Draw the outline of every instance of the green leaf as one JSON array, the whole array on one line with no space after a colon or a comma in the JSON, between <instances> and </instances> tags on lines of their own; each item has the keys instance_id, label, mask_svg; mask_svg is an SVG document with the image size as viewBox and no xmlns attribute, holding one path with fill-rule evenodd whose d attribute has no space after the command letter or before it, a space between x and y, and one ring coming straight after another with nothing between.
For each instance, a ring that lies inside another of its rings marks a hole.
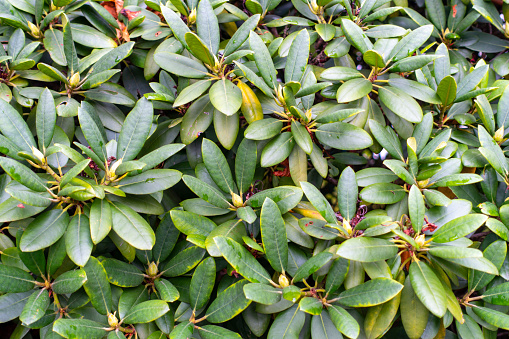
<instances>
[{"instance_id":1,"label":"green leaf","mask_svg":"<svg viewBox=\"0 0 509 339\"><path fill-rule=\"evenodd\" d=\"M203 96L196 100L188 109L182 120L180 132L180 136L183 143L187 145L193 142L202 133L209 127L212 122L213 117L212 113L214 108L210 102L209 96Z\"/></svg>"},{"instance_id":2,"label":"green leaf","mask_svg":"<svg viewBox=\"0 0 509 339\"><path fill-rule=\"evenodd\" d=\"M326 69L321 73L319 78L320 80L337 81L346 81L357 78L363 78L363 75L355 69L353 68L341 66L331 67Z\"/></svg>"},{"instance_id":3,"label":"green leaf","mask_svg":"<svg viewBox=\"0 0 509 339\"><path fill-rule=\"evenodd\" d=\"M413 289L409 276L407 276L405 280L404 287L401 293L401 302L400 306L401 314L401 318L405 331L410 338L420 338L424 331L427 325L429 316L429 311L421 302Z\"/></svg>"},{"instance_id":4,"label":"green leaf","mask_svg":"<svg viewBox=\"0 0 509 339\"><path fill-rule=\"evenodd\" d=\"M176 75L188 78L197 78L197 79L206 77L208 72L207 68L200 63L194 59L188 58L179 54L162 51L157 51L154 55L154 59L157 64L163 69L170 73L176 74Z\"/></svg>"},{"instance_id":5,"label":"green leaf","mask_svg":"<svg viewBox=\"0 0 509 339\"><path fill-rule=\"evenodd\" d=\"M408 199L409 211L410 218L412 222L412 226L415 232L419 233L423 227L425 210L424 200L422 195L418 187L413 184L410 190Z\"/></svg>"},{"instance_id":6,"label":"green leaf","mask_svg":"<svg viewBox=\"0 0 509 339\"><path fill-rule=\"evenodd\" d=\"M271 140L264 148L261 155L260 164L263 167L271 167L276 165L280 163L286 159L290 154L295 144L295 141L292 133L285 132L280 134Z\"/></svg>"},{"instance_id":7,"label":"green leaf","mask_svg":"<svg viewBox=\"0 0 509 339\"><path fill-rule=\"evenodd\" d=\"M249 36L251 31L256 28L260 19L260 14L255 14L247 19L236 31L229 41L224 49L224 56L227 56L238 50L243 43L247 40Z\"/></svg>"},{"instance_id":8,"label":"green leaf","mask_svg":"<svg viewBox=\"0 0 509 339\"><path fill-rule=\"evenodd\" d=\"M504 283L494 286L488 289L482 294L482 298L485 302L496 305L509 305L509 282L504 282Z\"/></svg>"},{"instance_id":9,"label":"green leaf","mask_svg":"<svg viewBox=\"0 0 509 339\"><path fill-rule=\"evenodd\" d=\"M190 289L191 306L193 307L193 310L198 310L205 306L208 302L215 284L216 274L216 265L213 257L208 257L199 264L196 268L194 272L193 276L191 280Z\"/></svg>"},{"instance_id":10,"label":"green leaf","mask_svg":"<svg viewBox=\"0 0 509 339\"><path fill-rule=\"evenodd\" d=\"M223 256L234 269L238 273L251 282L256 283L267 283L272 280L270 276L267 272L255 258L241 245L235 241L221 236L219 236L214 238L215 243Z\"/></svg>"},{"instance_id":11,"label":"green leaf","mask_svg":"<svg viewBox=\"0 0 509 339\"><path fill-rule=\"evenodd\" d=\"M313 145L312 140L306 128L299 122L295 120L292 120L291 125L291 132L298 146L307 154L311 154L311 153L313 149Z\"/></svg>"},{"instance_id":12,"label":"green leaf","mask_svg":"<svg viewBox=\"0 0 509 339\"><path fill-rule=\"evenodd\" d=\"M390 67L390 70L396 72L408 72L420 69L428 64L438 58L443 58L443 56L431 55L417 55L413 56L407 57L396 62Z\"/></svg>"},{"instance_id":13,"label":"green leaf","mask_svg":"<svg viewBox=\"0 0 509 339\"><path fill-rule=\"evenodd\" d=\"M435 91L428 86L415 81L404 78L393 78L389 80L389 85L402 91L414 98L430 103L435 104L439 104L442 102L439 96L435 92ZM420 124L415 126L416 128L421 125Z\"/></svg>"},{"instance_id":14,"label":"green leaf","mask_svg":"<svg viewBox=\"0 0 509 339\"><path fill-rule=\"evenodd\" d=\"M110 204L106 201L101 199L95 199L91 206L90 215L90 228L92 243L97 244L103 240L107 236L111 229L112 225L112 219L111 208Z\"/></svg>"},{"instance_id":15,"label":"green leaf","mask_svg":"<svg viewBox=\"0 0 509 339\"><path fill-rule=\"evenodd\" d=\"M435 232L432 237L433 241L437 243L443 243L450 242L463 237L467 235L476 230L485 223L488 218L488 216L481 214L469 214L454 219L448 222L437 230Z\"/></svg>"},{"instance_id":16,"label":"green leaf","mask_svg":"<svg viewBox=\"0 0 509 339\"><path fill-rule=\"evenodd\" d=\"M329 203L317 188L311 184L306 182L301 182L301 186L303 191L307 198L319 213L327 222L335 224L337 223L336 215L333 210Z\"/></svg>"},{"instance_id":17,"label":"green leaf","mask_svg":"<svg viewBox=\"0 0 509 339\"><path fill-rule=\"evenodd\" d=\"M69 216L65 210L49 210L41 214L30 223L20 239L20 249L25 252L33 252L50 246L62 237L69 223Z\"/></svg>"},{"instance_id":18,"label":"green leaf","mask_svg":"<svg viewBox=\"0 0 509 339\"><path fill-rule=\"evenodd\" d=\"M389 183L376 183L371 185L370 185L361 190L360 195L361 199L371 203L386 204L392 204L397 202L403 199L406 195L405 190L400 186L395 184Z\"/></svg>"},{"instance_id":19,"label":"green leaf","mask_svg":"<svg viewBox=\"0 0 509 339\"><path fill-rule=\"evenodd\" d=\"M236 180L238 187L240 193L245 193L249 188L253 180L256 168L257 150L256 143L246 138L244 138L241 142L237 150L235 161L235 174Z\"/></svg>"},{"instance_id":20,"label":"green leaf","mask_svg":"<svg viewBox=\"0 0 509 339\"><path fill-rule=\"evenodd\" d=\"M343 305L351 307L362 307L373 306L381 304L392 299L403 289L403 285L394 280L386 278L376 278L347 290L339 294L337 302Z\"/></svg>"},{"instance_id":21,"label":"green leaf","mask_svg":"<svg viewBox=\"0 0 509 339\"><path fill-rule=\"evenodd\" d=\"M119 136L117 146L117 158L127 161L135 159L141 149L142 149L151 129L152 125L153 112L152 103L144 98L141 98L136 104L132 111L126 117Z\"/></svg>"},{"instance_id":22,"label":"green leaf","mask_svg":"<svg viewBox=\"0 0 509 339\"><path fill-rule=\"evenodd\" d=\"M62 31L57 30L51 27L45 32L43 42L44 47L48 52L52 60L57 64L63 66L67 66L67 63L65 53L63 46L63 35Z\"/></svg>"},{"instance_id":23,"label":"green leaf","mask_svg":"<svg viewBox=\"0 0 509 339\"><path fill-rule=\"evenodd\" d=\"M385 86L380 88L379 89L379 97L382 103L386 105L390 110L403 119L414 123L418 123L422 121L423 114L421 106L416 102L413 98L403 91L397 88L389 86Z\"/></svg>"},{"instance_id":24,"label":"green leaf","mask_svg":"<svg viewBox=\"0 0 509 339\"><path fill-rule=\"evenodd\" d=\"M96 339L100 339L104 337L107 333L107 328L104 324L98 323L94 321L86 319L67 319L61 318L56 320L52 327L53 331L57 333L66 338L79 338Z\"/></svg>"},{"instance_id":25,"label":"green leaf","mask_svg":"<svg viewBox=\"0 0 509 339\"><path fill-rule=\"evenodd\" d=\"M26 292L32 290L34 287L34 280L30 274L20 268L4 265L0 265L0 291L4 293L13 293Z\"/></svg>"},{"instance_id":26,"label":"green leaf","mask_svg":"<svg viewBox=\"0 0 509 339\"><path fill-rule=\"evenodd\" d=\"M359 26L350 20L346 19L341 19L341 26L348 42L361 52L363 54L369 50L373 49L373 45Z\"/></svg>"},{"instance_id":27,"label":"green leaf","mask_svg":"<svg viewBox=\"0 0 509 339\"><path fill-rule=\"evenodd\" d=\"M301 79L307 66L308 62L310 43L310 37L308 31L304 28L296 35L291 45L287 58L285 69L285 83L293 81L299 82Z\"/></svg>"},{"instance_id":28,"label":"green leaf","mask_svg":"<svg viewBox=\"0 0 509 339\"><path fill-rule=\"evenodd\" d=\"M218 186L222 190L226 193L234 193L238 191L236 187L228 164L225 157L218 146L213 142L205 138L202 142L202 157L208 172L214 181Z\"/></svg>"},{"instance_id":29,"label":"green leaf","mask_svg":"<svg viewBox=\"0 0 509 339\"><path fill-rule=\"evenodd\" d=\"M373 87L372 83L368 80L363 78L356 79L352 79L347 81L339 87L336 96L338 103L345 103L354 101L362 98L370 93Z\"/></svg>"},{"instance_id":30,"label":"green leaf","mask_svg":"<svg viewBox=\"0 0 509 339\"><path fill-rule=\"evenodd\" d=\"M155 286L159 294L159 298L167 302L173 302L177 300L180 296L180 294L176 287L171 283L167 280L163 279L156 279L155 282Z\"/></svg>"},{"instance_id":31,"label":"green leaf","mask_svg":"<svg viewBox=\"0 0 509 339\"><path fill-rule=\"evenodd\" d=\"M123 320L124 323L131 324L148 323L153 321L161 317L165 314L170 310L167 303L161 300L149 300L138 304L132 307L126 315Z\"/></svg>"},{"instance_id":32,"label":"green leaf","mask_svg":"<svg viewBox=\"0 0 509 339\"><path fill-rule=\"evenodd\" d=\"M486 307L474 306L473 310L475 314L485 321L494 326L505 330L509 329L509 316L506 314Z\"/></svg>"},{"instance_id":33,"label":"green leaf","mask_svg":"<svg viewBox=\"0 0 509 339\"><path fill-rule=\"evenodd\" d=\"M242 93L240 89L236 86L228 79L222 79L215 82L210 89L209 94L210 100L214 107L221 112L226 115L230 116L234 114L240 109L242 102ZM204 1L209 1L207 0L201 0Z\"/></svg>"},{"instance_id":34,"label":"green leaf","mask_svg":"<svg viewBox=\"0 0 509 339\"><path fill-rule=\"evenodd\" d=\"M230 208L230 203L225 199L223 194L219 190L200 180L194 177L187 175L183 175L182 179L187 186L197 195L204 200L220 208L226 209Z\"/></svg>"},{"instance_id":35,"label":"green leaf","mask_svg":"<svg viewBox=\"0 0 509 339\"><path fill-rule=\"evenodd\" d=\"M281 290L266 284L256 283L251 283L244 285L243 290L246 298L255 302L265 305L272 305L280 301L282 293Z\"/></svg>"},{"instance_id":36,"label":"green leaf","mask_svg":"<svg viewBox=\"0 0 509 339\"><path fill-rule=\"evenodd\" d=\"M176 170L168 169L153 169L131 177L127 177L117 182L118 187L124 192L130 194L151 194L165 190L173 186L181 180L182 173Z\"/></svg>"},{"instance_id":37,"label":"green leaf","mask_svg":"<svg viewBox=\"0 0 509 339\"><path fill-rule=\"evenodd\" d=\"M220 293L218 295L208 308L205 315L207 321L214 323L221 323L232 319L250 305L251 301L246 298L243 291L244 286L250 282L245 279L243 279L231 285Z\"/></svg>"},{"instance_id":38,"label":"green leaf","mask_svg":"<svg viewBox=\"0 0 509 339\"><path fill-rule=\"evenodd\" d=\"M306 316L304 312L300 311L298 305L295 305L290 308L278 314L278 315L271 326L267 336L268 339L293 339L298 338L304 325Z\"/></svg>"},{"instance_id":39,"label":"green leaf","mask_svg":"<svg viewBox=\"0 0 509 339\"><path fill-rule=\"evenodd\" d=\"M342 258L336 258L333 262L327 276L329 278L326 280L325 289L327 294L335 292L343 283L349 270L350 263L349 260Z\"/></svg>"},{"instance_id":40,"label":"green leaf","mask_svg":"<svg viewBox=\"0 0 509 339\"><path fill-rule=\"evenodd\" d=\"M25 186L37 192L46 192L47 189L42 179L38 176L30 169L24 165L14 160L4 157L0 157L0 165L7 174L13 179Z\"/></svg>"},{"instance_id":41,"label":"green leaf","mask_svg":"<svg viewBox=\"0 0 509 339\"><path fill-rule=\"evenodd\" d=\"M80 214L76 214L70 221L65 234L65 239L67 254L74 263L79 266L84 266L87 262L92 252L93 244L90 234L90 224L89 219L86 215Z\"/></svg>"},{"instance_id":42,"label":"green leaf","mask_svg":"<svg viewBox=\"0 0 509 339\"><path fill-rule=\"evenodd\" d=\"M53 282L51 286L53 292L59 294L68 294L76 292L86 282L87 278L85 271L82 269L77 269L79 270L69 271L64 273L58 276Z\"/></svg>"},{"instance_id":43,"label":"green leaf","mask_svg":"<svg viewBox=\"0 0 509 339\"><path fill-rule=\"evenodd\" d=\"M483 252L483 257L488 260L492 262L498 270L500 270L504 262L507 253L507 249L506 242L502 240L497 240L488 245ZM474 290L478 291L485 287L495 278L495 275L489 274L488 273L475 270L469 270L468 283L468 287L470 291Z\"/></svg>"},{"instance_id":44,"label":"green leaf","mask_svg":"<svg viewBox=\"0 0 509 339\"><path fill-rule=\"evenodd\" d=\"M305 297L300 300L299 305L300 310L306 313L313 315L318 315L322 313L323 307L324 306L321 301L316 298L312 297Z\"/></svg>"},{"instance_id":45,"label":"green leaf","mask_svg":"<svg viewBox=\"0 0 509 339\"><path fill-rule=\"evenodd\" d=\"M215 64L214 56L211 53L208 48L205 44L195 33L191 32L185 33L185 38L188 48L193 55L200 60L208 65L213 67Z\"/></svg>"},{"instance_id":46,"label":"green leaf","mask_svg":"<svg viewBox=\"0 0 509 339\"><path fill-rule=\"evenodd\" d=\"M495 134L495 120L492 108L486 96L483 94L478 96L477 96L474 102L477 109L477 112L484 126L490 134Z\"/></svg>"},{"instance_id":47,"label":"green leaf","mask_svg":"<svg viewBox=\"0 0 509 339\"><path fill-rule=\"evenodd\" d=\"M443 177L439 179L435 182L433 184L439 187L448 187L461 186L471 184L482 181L482 177L476 174L462 173L457 174L449 175Z\"/></svg>"},{"instance_id":48,"label":"green leaf","mask_svg":"<svg viewBox=\"0 0 509 339\"><path fill-rule=\"evenodd\" d=\"M460 97L471 91L475 89L486 75L489 69L489 65L483 65L478 67L477 67L458 82L457 91L456 97Z\"/></svg>"},{"instance_id":49,"label":"green leaf","mask_svg":"<svg viewBox=\"0 0 509 339\"><path fill-rule=\"evenodd\" d=\"M172 30L175 37L185 46L186 44L185 38L185 34L190 31L186 24L182 21L179 15L172 10L165 6L161 6L161 11L166 22Z\"/></svg>"},{"instance_id":50,"label":"green leaf","mask_svg":"<svg viewBox=\"0 0 509 339\"><path fill-rule=\"evenodd\" d=\"M378 143L382 146L396 159L404 161L406 159L404 158L401 143L398 137L395 133L391 133L393 129L387 129L383 126L377 121L369 118L369 127L375 138Z\"/></svg>"},{"instance_id":51,"label":"green leaf","mask_svg":"<svg viewBox=\"0 0 509 339\"><path fill-rule=\"evenodd\" d=\"M108 276L108 280L111 284L122 287L135 287L139 285L143 282L144 278L143 272L133 265L124 262L116 259L110 258L106 258L101 263L106 271Z\"/></svg>"},{"instance_id":52,"label":"green leaf","mask_svg":"<svg viewBox=\"0 0 509 339\"><path fill-rule=\"evenodd\" d=\"M447 259L466 258L478 257L482 257L482 252L476 249L452 246L439 246L437 247L430 247L428 252L434 256Z\"/></svg>"},{"instance_id":53,"label":"green leaf","mask_svg":"<svg viewBox=\"0 0 509 339\"><path fill-rule=\"evenodd\" d=\"M438 30L442 32L446 30L447 26L445 9L443 3L437 0L426 0L425 3L427 11L427 17L435 26Z\"/></svg>"},{"instance_id":54,"label":"green leaf","mask_svg":"<svg viewBox=\"0 0 509 339\"><path fill-rule=\"evenodd\" d=\"M341 338L341 334L335 326L331 319L331 318L327 312L321 312L321 314L312 317L311 322L311 331L313 339L324 338Z\"/></svg>"},{"instance_id":55,"label":"green leaf","mask_svg":"<svg viewBox=\"0 0 509 339\"><path fill-rule=\"evenodd\" d=\"M32 154L32 147L35 147L35 140L27 124L22 117L10 104L3 100L0 100L0 119L2 122L0 125L0 132L11 141L15 141L20 148L26 152Z\"/></svg>"},{"instance_id":56,"label":"green leaf","mask_svg":"<svg viewBox=\"0 0 509 339\"><path fill-rule=\"evenodd\" d=\"M330 305L327 309L330 316L331 320L336 328L338 330L346 336L353 338L357 338L360 333L360 327L356 319L349 314L346 310L339 306L335 305ZM322 311L322 316L324 313Z\"/></svg>"},{"instance_id":57,"label":"green leaf","mask_svg":"<svg viewBox=\"0 0 509 339\"><path fill-rule=\"evenodd\" d=\"M351 220L356 214L357 210L358 188L356 180L355 173L351 167L346 167L341 174L338 183L338 192L342 192L338 197L338 207L342 217L347 220Z\"/></svg>"},{"instance_id":58,"label":"green leaf","mask_svg":"<svg viewBox=\"0 0 509 339\"><path fill-rule=\"evenodd\" d=\"M56 68L49 65L47 65L43 63L38 63L37 67L43 74L49 77L51 79L45 79L45 81L60 81L66 84L67 85L69 85L69 81L63 73L61 72Z\"/></svg>"},{"instance_id":59,"label":"green leaf","mask_svg":"<svg viewBox=\"0 0 509 339\"><path fill-rule=\"evenodd\" d=\"M198 329L199 332L201 336L201 338L206 339L217 339L221 338L234 339L241 339L240 335L234 332L223 327L221 327L213 325L206 325L199 328Z\"/></svg>"},{"instance_id":60,"label":"green leaf","mask_svg":"<svg viewBox=\"0 0 509 339\"><path fill-rule=\"evenodd\" d=\"M74 75L75 73L79 73L79 62L72 36L72 32L69 20L65 14L63 14L62 18L65 18L64 22L63 31L63 49L70 76Z\"/></svg>"},{"instance_id":61,"label":"green leaf","mask_svg":"<svg viewBox=\"0 0 509 339\"><path fill-rule=\"evenodd\" d=\"M375 262L392 258L398 253L398 249L396 245L388 240L368 237L356 237L358 238L353 238L346 241L341 244L337 251L337 255L347 259L363 262Z\"/></svg>"},{"instance_id":62,"label":"green leaf","mask_svg":"<svg viewBox=\"0 0 509 339\"><path fill-rule=\"evenodd\" d=\"M22 323L28 325L32 324L37 321L43 317L50 304L50 299L48 290L40 289L35 291L30 297L25 305L21 314L19 318Z\"/></svg>"},{"instance_id":63,"label":"green leaf","mask_svg":"<svg viewBox=\"0 0 509 339\"><path fill-rule=\"evenodd\" d=\"M358 150L366 148L372 145L373 141L367 132L360 128L351 124L340 122L335 122L337 123L324 124L317 128L315 135L320 142L330 147L342 150Z\"/></svg>"},{"instance_id":64,"label":"green leaf","mask_svg":"<svg viewBox=\"0 0 509 339\"><path fill-rule=\"evenodd\" d=\"M86 271L87 280L83 285L86 293L89 297L93 307L101 314L106 315L112 308L112 294L110 285L108 279L107 273L101 262L94 257L91 257L84 267L85 273Z\"/></svg>"},{"instance_id":65,"label":"green leaf","mask_svg":"<svg viewBox=\"0 0 509 339\"><path fill-rule=\"evenodd\" d=\"M498 144L489 134L483 126L479 125L478 128L478 132L479 140L482 146L478 149L494 169L504 177L507 177L509 173L509 165L505 156L503 152Z\"/></svg>"},{"instance_id":66,"label":"green leaf","mask_svg":"<svg viewBox=\"0 0 509 339\"><path fill-rule=\"evenodd\" d=\"M277 81L277 73L274 64L270 55L264 43L260 37L255 32L250 32L249 39L249 44L251 49L254 53L254 57L256 65L262 77L265 82L270 88L275 89Z\"/></svg>"},{"instance_id":67,"label":"green leaf","mask_svg":"<svg viewBox=\"0 0 509 339\"><path fill-rule=\"evenodd\" d=\"M180 252L173 257L171 259L164 267L163 274L168 277L175 277L187 273L197 265L198 265L201 260L205 254L205 250L203 248L196 246L192 246Z\"/></svg>"},{"instance_id":68,"label":"green leaf","mask_svg":"<svg viewBox=\"0 0 509 339\"><path fill-rule=\"evenodd\" d=\"M327 263L332 258L332 254L328 252L320 252L310 258L304 263L300 266L294 275L292 282L299 282L303 280L308 278L309 276L317 271Z\"/></svg>"},{"instance_id":69,"label":"green leaf","mask_svg":"<svg viewBox=\"0 0 509 339\"><path fill-rule=\"evenodd\" d=\"M61 178L60 183L60 187L63 187L70 183L72 179L73 179L81 173L84 169L88 167L90 162L91 162L91 159L88 159L81 161L78 163L72 168Z\"/></svg>"},{"instance_id":70,"label":"green leaf","mask_svg":"<svg viewBox=\"0 0 509 339\"><path fill-rule=\"evenodd\" d=\"M186 87L181 91L177 97L174 102L173 107L178 107L186 104L194 100L199 97L210 87L212 83L210 79L205 80L200 80Z\"/></svg>"},{"instance_id":71,"label":"green leaf","mask_svg":"<svg viewBox=\"0 0 509 339\"><path fill-rule=\"evenodd\" d=\"M437 87L437 93L441 100L442 100L442 104L446 106L452 104L454 101L456 97L456 93L457 87L455 79L451 76L449 75L445 77L444 77Z\"/></svg>"},{"instance_id":72,"label":"green leaf","mask_svg":"<svg viewBox=\"0 0 509 339\"><path fill-rule=\"evenodd\" d=\"M155 235L152 229L145 219L131 208L121 203L115 202L110 202L112 215L112 225L113 229L121 238L134 247L141 250L151 250L155 242Z\"/></svg>"},{"instance_id":73,"label":"green leaf","mask_svg":"<svg viewBox=\"0 0 509 339\"><path fill-rule=\"evenodd\" d=\"M111 69L131 54L134 46L134 41L124 43L118 47L114 48L110 50L101 57L93 66L89 71L90 75L98 74ZM85 69L83 69L83 60L79 70L81 74Z\"/></svg>"},{"instance_id":74,"label":"green leaf","mask_svg":"<svg viewBox=\"0 0 509 339\"><path fill-rule=\"evenodd\" d=\"M220 42L220 34L217 16L216 16L209 0L201 0L197 6L196 23L197 32L200 37L205 43L213 55L216 55L218 51Z\"/></svg>"},{"instance_id":75,"label":"green leaf","mask_svg":"<svg viewBox=\"0 0 509 339\"><path fill-rule=\"evenodd\" d=\"M389 54L387 58L388 60L397 61L412 55L415 51L427 41L431 35L434 29L433 25L426 25L418 28L414 30L401 39L394 47Z\"/></svg>"},{"instance_id":76,"label":"green leaf","mask_svg":"<svg viewBox=\"0 0 509 339\"><path fill-rule=\"evenodd\" d=\"M303 193L301 189L297 187L291 186L281 186L261 191L252 196L246 201L246 205L255 208L261 208L263 203L267 197L275 201L279 208L282 214L286 213L297 205L300 201L302 197Z\"/></svg>"},{"instance_id":77,"label":"green leaf","mask_svg":"<svg viewBox=\"0 0 509 339\"><path fill-rule=\"evenodd\" d=\"M271 118L267 118L269 119L264 119L255 121L250 124L244 133L245 138L253 140L264 140L269 139L279 134L283 126L282 120Z\"/></svg>"},{"instance_id":78,"label":"green leaf","mask_svg":"<svg viewBox=\"0 0 509 339\"><path fill-rule=\"evenodd\" d=\"M50 145L52 140L57 118L55 105L53 97L50 91L46 87L42 92L39 99L36 112L36 120L37 132L39 148L43 150Z\"/></svg>"},{"instance_id":79,"label":"green leaf","mask_svg":"<svg viewBox=\"0 0 509 339\"><path fill-rule=\"evenodd\" d=\"M266 198L261 209L260 222L260 227L261 235L266 257L273 269L279 272L284 273L288 265L288 240L287 238L285 224L280 211L276 203L269 198Z\"/></svg>"},{"instance_id":80,"label":"green leaf","mask_svg":"<svg viewBox=\"0 0 509 339\"><path fill-rule=\"evenodd\" d=\"M194 324L188 321L185 321L176 326L172 331L170 335L170 339L185 339L189 338L193 335L194 329Z\"/></svg>"},{"instance_id":81,"label":"green leaf","mask_svg":"<svg viewBox=\"0 0 509 339\"><path fill-rule=\"evenodd\" d=\"M415 293L426 308L432 313L439 318L443 317L447 310L446 305L446 297L441 282L430 267L424 261L415 261L410 266L409 275L412 286Z\"/></svg>"},{"instance_id":82,"label":"green leaf","mask_svg":"<svg viewBox=\"0 0 509 339\"><path fill-rule=\"evenodd\" d=\"M107 158L106 147L107 139L105 131L101 122L95 110L91 105L86 102L82 102L82 103L78 110L78 115L80 126L85 138L93 152L99 157L101 161L105 161Z\"/></svg>"}]
</instances>

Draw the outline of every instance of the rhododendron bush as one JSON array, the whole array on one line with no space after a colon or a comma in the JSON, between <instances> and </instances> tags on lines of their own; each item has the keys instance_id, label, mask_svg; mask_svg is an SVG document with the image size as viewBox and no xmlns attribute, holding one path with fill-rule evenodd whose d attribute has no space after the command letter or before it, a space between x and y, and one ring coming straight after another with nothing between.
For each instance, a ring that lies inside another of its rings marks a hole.
<instances>
[{"instance_id":1,"label":"rhododendron bush","mask_svg":"<svg viewBox=\"0 0 509 339\"><path fill-rule=\"evenodd\" d=\"M123 0L0 0L0 183L0 333L2 338L80 339L121 338L160 339L266 338L270 339L377 338L460 338L491 339L509 336L509 163L505 153L509 148L509 0L502 0Z\"/></svg>"}]
</instances>

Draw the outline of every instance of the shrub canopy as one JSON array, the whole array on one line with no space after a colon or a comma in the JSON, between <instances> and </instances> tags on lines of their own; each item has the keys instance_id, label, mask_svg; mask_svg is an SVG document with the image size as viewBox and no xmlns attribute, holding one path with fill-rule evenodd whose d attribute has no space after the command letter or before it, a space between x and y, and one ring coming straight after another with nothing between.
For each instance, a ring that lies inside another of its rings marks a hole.
<instances>
[{"instance_id":1,"label":"shrub canopy","mask_svg":"<svg viewBox=\"0 0 509 339\"><path fill-rule=\"evenodd\" d=\"M14 338L70 339L131 338L211 339L220 338L316 339L331 338L494 338L507 335L509 328L509 202L509 163L504 153L509 149L509 23L509 2L476 0L290 0L162 0L85 1L80 0L0 0L0 149L0 314L1 332Z\"/></svg>"}]
</instances>

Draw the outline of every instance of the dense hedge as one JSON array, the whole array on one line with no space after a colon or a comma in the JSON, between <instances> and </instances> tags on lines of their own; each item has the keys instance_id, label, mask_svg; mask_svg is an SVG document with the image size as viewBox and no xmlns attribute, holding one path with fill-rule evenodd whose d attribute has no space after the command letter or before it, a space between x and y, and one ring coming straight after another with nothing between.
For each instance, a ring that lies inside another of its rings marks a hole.
<instances>
[{"instance_id":1,"label":"dense hedge","mask_svg":"<svg viewBox=\"0 0 509 339\"><path fill-rule=\"evenodd\" d=\"M509 202L509 163L504 153L509 149L509 42L509 1L459 0L284 0L121 0L98 2L87 0L0 0L0 153L0 255L0 336L8 338L173 338L271 338L279 339L368 338L493 338L509 336Z\"/></svg>"}]
</instances>

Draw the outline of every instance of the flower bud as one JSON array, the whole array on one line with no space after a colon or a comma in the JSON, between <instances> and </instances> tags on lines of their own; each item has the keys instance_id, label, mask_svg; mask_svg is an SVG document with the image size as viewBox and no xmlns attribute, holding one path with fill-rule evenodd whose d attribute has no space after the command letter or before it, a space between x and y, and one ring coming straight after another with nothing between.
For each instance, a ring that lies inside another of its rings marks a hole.
<instances>
[{"instance_id":1,"label":"flower bud","mask_svg":"<svg viewBox=\"0 0 509 339\"><path fill-rule=\"evenodd\" d=\"M35 157L42 163L44 163L44 156L38 149L33 146L32 147L32 152Z\"/></svg>"},{"instance_id":2,"label":"flower bud","mask_svg":"<svg viewBox=\"0 0 509 339\"><path fill-rule=\"evenodd\" d=\"M319 11L319 7L316 2L316 0L311 0L310 6L314 14L318 13Z\"/></svg>"},{"instance_id":3,"label":"flower bud","mask_svg":"<svg viewBox=\"0 0 509 339\"><path fill-rule=\"evenodd\" d=\"M422 188L426 188L427 187L429 183L429 179L425 179L427 180L422 180L417 182L418 187L422 189Z\"/></svg>"},{"instance_id":4,"label":"flower bud","mask_svg":"<svg viewBox=\"0 0 509 339\"><path fill-rule=\"evenodd\" d=\"M31 22L29 21L27 22L30 29L32 35L37 38L40 37L40 31L38 27Z\"/></svg>"},{"instance_id":5,"label":"flower bud","mask_svg":"<svg viewBox=\"0 0 509 339\"><path fill-rule=\"evenodd\" d=\"M196 12L197 14L196 8L193 8L188 17L188 23L191 24L195 23L196 21Z\"/></svg>"},{"instance_id":6,"label":"flower bud","mask_svg":"<svg viewBox=\"0 0 509 339\"><path fill-rule=\"evenodd\" d=\"M153 277L157 275L158 273L158 268L156 263L155 262L151 262L149 265L147 272L149 276Z\"/></svg>"},{"instance_id":7,"label":"flower bud","mask_svg":"<svg viewBox=\"0 0 509 339\"><path fill-rule=\"evenodd\" d=\"M107 317L108 317L108 323L110 327L115 328L118 326L118 320L115 315L116 311L115 313L109 313Z\"/></svg>"},{"instance_id":8,"label":"flower bud","mask_svg":"<svg viewBox=\"0 0 509 339\"><path fill-rule=\"evenodd\" d=\"M495 132L494 139L497 143L501 143L503 141L504 135L504 127L502 126Z\"/></svg>"},{"instance_id":9,"label":"flower bud","mask_svg":"<svg viewBox=\"0 0 509 339\"><path fill-rule=\"evenodd\" d=\"M71 76L70 80L70 84L73 88L78 86L78 85L80 81L80 75L79 73L75 73L75 74Z\"/></svg>"},{"instance_id":10,"label":"flower bud","mask_svg":"<svg viewBox=\"0 0 509 339\"><path fill-rule=\"evenodd\" d=\"M420 235L415 238L416 244L420 247L424 246L425 242L425 235L423 234Z\"/></svg>"},{"instance_id":11,"label":"flower bud","mask_svg":"<svg viewBox=\"0 0 509 339\"><path fill-rule=\"evenodd\" d=\"M346 218L343 218L343 227L348 233L348 235L352 234L352 228L349 222Z\"/></svg>"},{"instance_id":12,"label":"flower bud","mask_svg":"<svg viewBox=\"0 0 509 339\"><path fill-rule=\"evenodd\" d=\"M287 277L283 274L282 273L279 277L279 285L284 288L289 286L289 282Z\"/></svg>"},{"instance_id":13,"label":"flower bud","mask_svg":"<svg viewBox=\"0 0 509 339\"><path fill-rule=\"evenodd\" d=\"M113 175L115 173L117 168L122 164L122 159L120 159L114 163L111 167L110 171Z\"/></svg>"},{"instance_id":14,"label":"flower bud","mask_svg":"<svg viewBox=\"0 0 509 339\"><path fill-rule=\"evenodd\" d=\"M235 207L241 207L243 206L243 202L242 197L238 195L235 193L231 192L232 200L233 203Z\"/></svg>"}]
</instances>

